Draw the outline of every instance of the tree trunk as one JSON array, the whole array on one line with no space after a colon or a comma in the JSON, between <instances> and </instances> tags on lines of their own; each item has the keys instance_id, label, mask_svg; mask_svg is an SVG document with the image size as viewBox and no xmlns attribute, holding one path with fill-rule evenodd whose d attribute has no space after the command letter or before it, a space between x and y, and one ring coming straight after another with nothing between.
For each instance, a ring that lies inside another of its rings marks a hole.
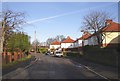
<instances>
[{"instance_id":1,"label":"tree trunk","mask_svg":"<svg viewBox=\"0 0 120 81\"><path fill-rule=\"evenodd\" d=\"M97 42L99 47L101 47L101 42L100 35L98 33L96 37L97 37Z\"/></svg>"},{"instance_id":2,"label":"tree trunk","mask_svg":"<svg viewBox=\"0 0 120 81\"><path fill-rule=\"evenodd\" d=\"M5 37L1 37L0 44L0 54L2 54L3 50L3 38Z\"/></svg>"}]
</instances>

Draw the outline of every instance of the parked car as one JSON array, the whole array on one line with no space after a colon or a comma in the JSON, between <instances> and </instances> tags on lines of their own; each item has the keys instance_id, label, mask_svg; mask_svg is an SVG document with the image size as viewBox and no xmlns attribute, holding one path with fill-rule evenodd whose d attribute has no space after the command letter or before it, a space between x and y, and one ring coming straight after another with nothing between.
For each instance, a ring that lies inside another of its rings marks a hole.
<instances>
[{"instance_id":1,"label":"parked car","mask_svg":"<svg viewBox=\"0 0 120 81\"><path fill-rule=\"evenodd\" d=\"M63 57L63 53L60 51L56 51L58 52L55 52L54 56L61 57Z\"/></svg>"},{"instance_id":2,"label":"parked car","mask_svg":"<svg viewBox=\"0 0 120 81\"><path fill-rule=\"evenodd\" d=\"M46 55L50 55L50 52L49 51L44 54Z\"/></svg>"}]
</instances>

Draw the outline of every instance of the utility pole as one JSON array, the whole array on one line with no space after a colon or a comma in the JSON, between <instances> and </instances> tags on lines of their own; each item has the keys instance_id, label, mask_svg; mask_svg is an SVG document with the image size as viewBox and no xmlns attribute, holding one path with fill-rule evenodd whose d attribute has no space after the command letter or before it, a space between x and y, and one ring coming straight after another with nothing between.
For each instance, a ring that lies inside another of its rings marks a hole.
<instances>
[{"instance_id":1,"label":"utility pole","mask_svg":"<svg viewBox=\"0 0 120 81\"><path fill-rule=\"evenodd\" d=\"M35 38L34 36L35 40L35 57L36 55L36 30L35 33Z\"/></svg>"}]
</instances>

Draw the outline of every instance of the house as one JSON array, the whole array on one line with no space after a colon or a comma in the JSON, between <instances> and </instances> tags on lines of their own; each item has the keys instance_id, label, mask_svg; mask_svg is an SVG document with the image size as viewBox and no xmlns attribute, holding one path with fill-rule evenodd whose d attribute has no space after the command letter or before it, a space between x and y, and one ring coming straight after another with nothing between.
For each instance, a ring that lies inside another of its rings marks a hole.
<instances>
[{"instance_id":1,"label":"house","mask_svg":"<svg viewBox=\"0 0 120 81\"><path fill-rule=\"evenodd\" d=\"M106 36L102 37L103 39L102 43L103 47L106 47L108 45L118 45L116 44L120 43L119 39L120 35L120 24L112 21L113 20L106 20L106 26L103 28L101 33L105 35Z\"/></svg>"},{"instance_id":2,"label":"house","mask_svg":"<svg viewBox=\"0 0 120 81\"><path fill-rule=\"evenodd\" d=\"M61 42L61 48L73 48L74 46L73 44L74 42L75 41L68 36L66 39Z\"/></svg>"},{"instance_id":3,"label":"house","mask_svg":"<svg viewBox=\"0 0 120 81\"><path fill-rule=\"evenodd\" d=\"M101 33L102 47L106 47L108 45L118 45L116 44L120 43L120 41L118 40L120 36L120 24L112 21L113 20L106 20L105 25L101 30L100 35ZM97 40L96 34L95 33L93 34L87 38L88 44L89 45L98 45ZM103 35L105 36L102 36Z\"/></svg>"},{"instance_id":4,"label":"house","mask_svg":"<svg viewBox=\"0 0 120 81\"><path fill-rule=\"evenodd\" d=\"M75 40L74 43L74 48L81 47L82 47L82 38L79 38Z\"/></svg>"},{"instance_id":5,"label":"house","mask_svg":"<svg viewBox=\"0 0 120 81\"><path fill-rule=\"evenodd\" d=\"M82 36L82 37L79 38L74 41L74 47L76 48L77 47L81 47L85 45L88 45L88 41L86 40L91 34L88 32L84 32Z\"/></svg>"},{"instance_id":6,"label":"house","mask_svg":"<svg viewBox=\"0 0 120 81\"><path fill-rule=\"evenodd\" d=\"M52 49L57 49L61 47L61 43L57 41L55 41L51 43L49 48Z\"/></svg>"},{"instance_id":7,"label":"house","mask_svg":"<svg viewBox=\"0 0 120 81\"><path fill-rule=\"evenodd\" d=\"M95 33L91 35L87 38L86 37L86 41L88 42L88 45L98 45L96 34Z\"/></svg>"}]
</instances>

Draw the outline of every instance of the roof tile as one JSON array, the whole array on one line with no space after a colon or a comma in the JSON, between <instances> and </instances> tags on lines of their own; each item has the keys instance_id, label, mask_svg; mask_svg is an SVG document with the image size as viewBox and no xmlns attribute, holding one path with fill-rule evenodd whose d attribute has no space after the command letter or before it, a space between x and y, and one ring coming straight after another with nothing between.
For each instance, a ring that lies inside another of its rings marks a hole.
<instances>
[{"instance_id":1,"label":"roof tile","mask_svg":"<svg viewBox=\"0 0 120 81\"><path fill-rule=\"evenodd\" d=\"M75 41L68 36L64 41L61 42L64 43L73 43Z\"/></svg>"},{"instance_id":2,"label":"roof tile","mask_svg":"<svg viewBox=\"0 0 120 81\"><path fill-rule=\"evenodd\" d=\"M50 44L52 45L60 45L61 43L57 41L55 41Z\"/></svg>"}]
</instances>

